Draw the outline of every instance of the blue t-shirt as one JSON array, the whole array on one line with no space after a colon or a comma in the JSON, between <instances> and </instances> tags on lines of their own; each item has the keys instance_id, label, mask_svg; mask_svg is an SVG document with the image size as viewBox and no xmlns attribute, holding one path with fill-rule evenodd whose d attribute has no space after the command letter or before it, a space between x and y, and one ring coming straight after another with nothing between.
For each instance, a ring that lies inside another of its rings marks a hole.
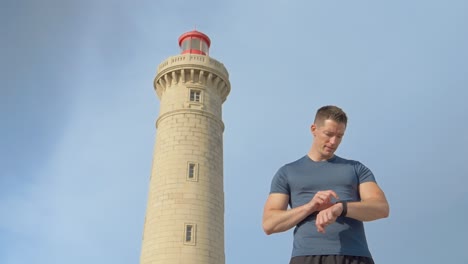
<instances>
[{"instance_id":1,"label":"blue t-shirt","mask_svg":"<svg viewBox=\"0 0 468 264\"><path fill-rule=\"evenodd\" d=\"M341 200L352 201L360 201L358 188L359 184L370 181L375 182L374 176L370 170L358 161L348 160L335 156L327 161L315 162L306 155L298 160L285 165L278 170L272 181L270 193L280 193L289 195L289 206L294 208L308 203L318 191L329 190L335 191ZM325 234L319 233L315 226L316 213L313 213L297 225L294 231L294 239L292 257L311 255L345 255L371 257L368 247L362 222L348 217L338 217L336 222L326 227Z\"/></svg>"}]
</instances>

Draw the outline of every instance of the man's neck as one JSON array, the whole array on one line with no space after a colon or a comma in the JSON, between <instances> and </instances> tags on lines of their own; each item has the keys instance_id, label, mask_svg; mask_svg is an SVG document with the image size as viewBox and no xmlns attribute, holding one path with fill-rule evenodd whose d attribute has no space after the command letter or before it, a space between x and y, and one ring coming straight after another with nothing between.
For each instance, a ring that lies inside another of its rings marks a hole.
<instances>
[{"instance_id":1,"label":"man's neck","mask_svg":"<svg viewBox=\"0 0 468 264\"><path fill-rule=\"evenodd\" d=\"M308 157L312 160L316 162L326 161L332 158L333 158L334 155L328 156L324 156L317 152L312 149L311 149L308 154Z\"/></svg>"}]
</instances>

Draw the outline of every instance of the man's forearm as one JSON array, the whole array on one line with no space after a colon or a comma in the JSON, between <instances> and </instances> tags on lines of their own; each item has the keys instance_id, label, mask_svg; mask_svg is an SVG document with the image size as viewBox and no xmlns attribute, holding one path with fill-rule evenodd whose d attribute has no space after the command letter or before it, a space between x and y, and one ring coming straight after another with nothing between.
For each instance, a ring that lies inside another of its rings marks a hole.
<instances>
[{"instance_id":1,"label":"man's forearm","mask_svg":"<svg viewBox=\"0 0 468 264\"><path fill-rule=\"evenodd\" d=\"M347 217L353 218L357 220L364 221L371 221L379 219L388 217L389 213L389 207L388 202L384 199L368 199L368 200L357 202L348 202Z\"/></svg>"},{"instance_id":2,"label":"man's forearm","mask_svg":"<svg viewBox=\"0 0 468 264\"><path fill-rule=\"evenodd\" d=\"M270 210L266 215L263 220L263 229L267 235L275 233L282 232L286 231L295 226L304 219L315 211L309 204L306 204L289 210Z\"/></svg>"}]
</instances>

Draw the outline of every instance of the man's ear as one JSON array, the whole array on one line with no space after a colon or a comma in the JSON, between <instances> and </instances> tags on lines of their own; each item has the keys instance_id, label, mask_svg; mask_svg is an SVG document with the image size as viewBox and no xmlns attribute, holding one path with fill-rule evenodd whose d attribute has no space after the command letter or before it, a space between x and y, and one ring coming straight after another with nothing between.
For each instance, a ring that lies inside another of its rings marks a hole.
<instances>
[{"instance_id":1,"label":"man's ear","mask_svg":"<svg viewBox=\"0 0 468 264\"><path fill-rule=\"evenodd\" d=\"M312 124L311 127L311 132L314 137L316 136L316 134L317 126L314 124Z\"/></svg>"}]
</instances>

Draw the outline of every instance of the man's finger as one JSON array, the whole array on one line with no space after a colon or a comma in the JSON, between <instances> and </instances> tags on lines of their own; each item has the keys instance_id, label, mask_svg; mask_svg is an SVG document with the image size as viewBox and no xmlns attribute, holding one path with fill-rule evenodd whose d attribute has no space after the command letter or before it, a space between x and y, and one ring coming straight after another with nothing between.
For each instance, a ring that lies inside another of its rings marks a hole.
<instances>
[{"instance_id":1,"label":"man's finger","mask_svg":"<svg viewBox=\"0 0 468 264\"><path fill-rule=\"evenodd\" d=\"M326 192L328 197L331 196L332 196L337 199L339 199L338 195L332 190L326 190L328 191L324 191Z\"/></svg>"}]
</instances>

